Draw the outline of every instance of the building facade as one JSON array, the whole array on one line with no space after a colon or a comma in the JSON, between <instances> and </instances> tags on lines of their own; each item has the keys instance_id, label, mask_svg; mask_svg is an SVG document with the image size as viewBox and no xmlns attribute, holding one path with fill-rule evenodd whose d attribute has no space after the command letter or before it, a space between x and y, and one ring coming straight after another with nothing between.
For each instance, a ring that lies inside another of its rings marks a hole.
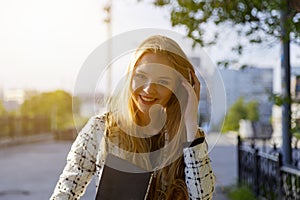
<instances>
[{"instance_id":1,"label":"building facade","mask_svg":"<svg viewBox=\"0 0 300 200\"><path fill-rule=\"evenodd\" d=\"M226 92L227 110L241 97L243 98L245 102L254 101L258 102L259 110L259 121L266 124L271 122L272 110L273 103L269 100L270 96L273 92L273 69L269 68L247 67L248 68L238 70L230 69L222 69L220 70L223 80Z\"/></svg>"},{"instance_id":2,"label":"building facade","mask_svg":"<svg viewBox=\"0 0 300 200\"><path fill-rule=\"evenodd\" d=\"M240 97L244 98L244 102L255 101L258 103L259 121L264 124L270 124L272 116L272 109L273 103L269 100L270 96L273 92L273 69L271 68L248 67L244 69L234 70L236 69L218 69L215 67L220 73L224 86L226 97L226 114L229 109ZM199 108L200 118L200 125L209 123L210 127L215 125L211 123L210 117L213 115L210 113L217 109L212 108L212 96L218 96L214 93L220 93L220 89L214 86L215 82L208 83L201 75L202 74L197 74L200 80L201 84L201 88ZM196 67L200 66L198 71L206 70L201 67L202 63L199 57L191 57L190 59L194 66ZM223 123L224 116L215 121L219 123ZM212 87L206 84L213 84ZM217 120L221 119L221 121Z\"/></svg>"}]
</instances>

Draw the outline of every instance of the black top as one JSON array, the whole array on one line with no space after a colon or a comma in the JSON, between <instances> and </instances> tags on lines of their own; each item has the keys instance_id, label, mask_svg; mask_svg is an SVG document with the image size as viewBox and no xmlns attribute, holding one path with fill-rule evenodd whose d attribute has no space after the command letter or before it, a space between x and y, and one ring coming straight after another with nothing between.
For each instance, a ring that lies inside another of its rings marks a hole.
<instances>
[{"instance_id":1,"label":"black top","mask_svg":"<svg viewBox=\"0 0 300 200\"><path fill-rule=\"evenodd\" d=\"M98 189L95 200L143 200L146 194L149 182L151 178L152 172L147 171L125 160L115 156L111 154L108 154L106 161L99 184Z\"/></svg>"}]
</instances>

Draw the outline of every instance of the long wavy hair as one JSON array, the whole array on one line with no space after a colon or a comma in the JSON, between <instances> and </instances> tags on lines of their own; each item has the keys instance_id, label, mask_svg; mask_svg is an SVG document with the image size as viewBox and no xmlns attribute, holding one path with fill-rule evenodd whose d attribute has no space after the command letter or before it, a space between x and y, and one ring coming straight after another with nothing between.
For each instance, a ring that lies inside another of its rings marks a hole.
<instances>
[{"instance_id":1,"label":"long wavy hair","mask_svg":"<svg viewBox=\"0 0 300 200\"><path fill-rule=\"evenodd\" d=\"M153 155L160 163L150 187L148 195L148 199L188 199L188 194L185 182L183 154L183 148L182 144L186 139L186 135L185 126L182 119L182 108L178 99L178 95L173 94L165 107L167 117L163 130L155 136L142 138L137 136L136 124L139 120L137 114L137 108L132 99L132 95L133 91L131 86L133 73L135 68L143 56L148 53L154 53L166 57L172 64L171 68L175 69L179 73L188 81L191 82L190 71L194 71L193 67L185 54L178 44L173 40L167 37L159 35L154 35L142 42L135 52L129 64L127 73L122 85L118 86L108 102L107 108L109 114L106 121L106 129L107 142L111 152L116 148L118 155L148 170L153 170L153 164L149 155ZM187 94L181 92L182 98L186 98Z\"/></svg>"}]
</instances>

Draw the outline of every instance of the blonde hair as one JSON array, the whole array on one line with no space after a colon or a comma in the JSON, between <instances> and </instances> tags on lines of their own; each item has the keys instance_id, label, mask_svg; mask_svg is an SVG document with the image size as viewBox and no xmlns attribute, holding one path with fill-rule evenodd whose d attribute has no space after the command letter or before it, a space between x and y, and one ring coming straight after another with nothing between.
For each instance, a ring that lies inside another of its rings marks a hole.
<instances>
[{"instance_id":1,"label":"blonde hair","mask_svg":"<svg viewBox=\"0 0 300 200\"><path fill-rule=\"evenodd\" d=\"M172 63L172 67L184 77L188 81L192 84L190 72L194 70L192 65L188 60L186 55L177 43L173 40L167 37L159 35L154 35L143 41L137 49L128 67L127 75L121 87L117 87L118 91L109 99L107 108L109 114L107 120L107 132L108 144L117 146L125 158L147 169L151 169L151 165L149 159L145 154L149 154L150 150L162 148L168 156L164 160L162 164L163 168L158 170L156 177L151 185L148 199L188 199L188 192L185 184L184 169L184 165L182 153L182 141L186 140L185 126L181 119L181 109L180 104L174 93L166 105L167 121L166 119L165 130L170 142L166 149L165 142L166 139L164 133L151 138L143 138L135 137L135 123L137 120L137 109L131 98L132 93L131 84L133 72L140 59L147 53L154 53L164 56ZM185 134L175 134L179 132Z\"/></svg>"}]
</instances>

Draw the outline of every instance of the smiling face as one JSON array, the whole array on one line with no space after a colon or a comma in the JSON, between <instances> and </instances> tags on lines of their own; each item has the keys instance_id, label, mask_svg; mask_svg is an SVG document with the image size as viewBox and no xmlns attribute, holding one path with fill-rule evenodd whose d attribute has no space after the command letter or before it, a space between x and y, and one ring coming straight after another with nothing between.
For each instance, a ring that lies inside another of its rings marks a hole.
<instances>
[{"instance_id":1,"label":"smiling face","mask_svg":"<svg viewBox=\"0 0 300 200\"><path fill-rule=\"evenodd\" d=\"M149 115L149 110L154 104L158 104L165 107L170 99L176 86L176 78L174 70L170 62L167 57L162 54L158 53L145 53L142 57L137 64L133 72L133 76L131 86L133 92L132 97L134 103L138 109L138 114L139 118L143 121L147 121Z\"/></svg>"}]
</instances>

